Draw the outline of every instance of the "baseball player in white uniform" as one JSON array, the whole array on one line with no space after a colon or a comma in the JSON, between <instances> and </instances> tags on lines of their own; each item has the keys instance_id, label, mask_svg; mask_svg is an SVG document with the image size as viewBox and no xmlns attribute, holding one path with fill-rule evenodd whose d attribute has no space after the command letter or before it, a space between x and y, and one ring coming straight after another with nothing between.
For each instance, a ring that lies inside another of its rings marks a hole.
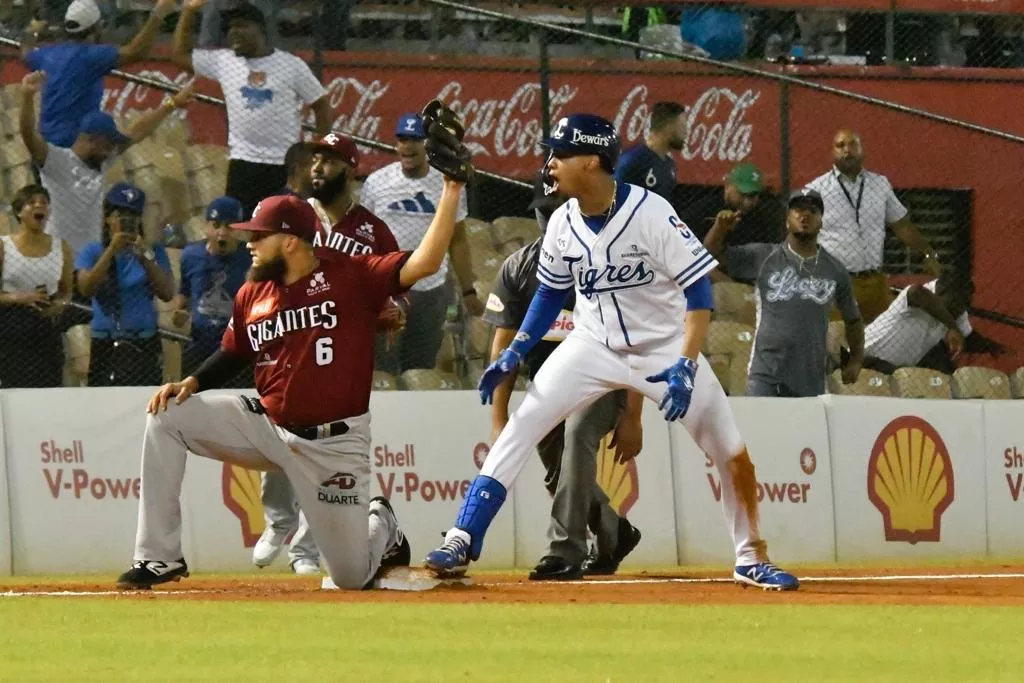
<instances>
[{"instance_id":1,"label":"baseball player in white uniform","mask_svg":"<svg viewBox=\"0 0 1024 683\"><path fill-rule=\"evenodd\" d=\"M621 145L611 123L594 115L578 114L559 119L547 144L550 149L547 170L553 188L572 198L551 216L545 235L537 274L541 284L513 342L484 373L478 385L483 402L489 402L495 386L516 369L524 355L543 337L572 287L576 292L575 328L543 366L491 450L463 502L455 526L447 532L444 543L425 557L425 565L440 576L461 576L482 551L484 534L538 441L568 415L615 389L633 389L658 402L668 421L680 420L699 446L714 462L722 481L722 503L736 552L734 581L776 591L797 589L797 578L772 564L758 530L758 505L754 468L721 386L700 352L710 320L711 287L708 275L717 263L664 199L638 186L616 183L613 176Z\"/></svg>"}]
</instances>

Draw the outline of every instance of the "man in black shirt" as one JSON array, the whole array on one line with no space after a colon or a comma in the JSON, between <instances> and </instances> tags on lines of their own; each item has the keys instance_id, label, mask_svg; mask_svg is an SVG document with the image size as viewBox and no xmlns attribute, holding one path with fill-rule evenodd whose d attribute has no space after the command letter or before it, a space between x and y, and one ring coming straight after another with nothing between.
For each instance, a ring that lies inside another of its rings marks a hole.
<instances>
[{"instance_id":1,"label":"man in black shirt","mask_svg":"<svg viewBox=\"0 0 1024 683\"><path fill-rule=\"evenodd\" d=\"M653 106L650 118L650 131L643 142L624 152L621 156L615 172L615 178L618 183L628 183L651 190L669 201L676 186L676 163L671 154L672 150L679 151L684 147L686 122L684 117L687 110L683 105L673 102L658 102Z\"/></svg>"},{"instance_id":2,"label":"man in black shirt","mask_svg":"<svg viewBox=\"0 0 1024 683\"><path fill-rule=\"evenodd\" d=\"M690 205L680 212L680 218L702 242L715 225L722 225L727 235L725 247L734 247L751 243L779 243L784 237L786 214L783 205L765 190L763 176L758 168L748 161L734 167L724 179L724 187L722 191ZM721 267L711 272L712 281L727 281L735 278L726 267L724 274Z\"/></svg>"},{"instance_id":3,"label":"man in black shirt","mask_svg":"<svg viewBox=\"0 0 1024 683\"><path fill-rule=\"evenodd\" d=\"M624 415L626 391L609 393L590 406L570 416L538 444L538 453L546 469L545 486L553 497L548 552L530 574L530 580L575 580L584 575L614 574L620 562L640 541L640 532L611 508L608 497L596 481L597 468L596 457L600 441L614 429L617 454L623 462L639 454L643 442L639 415ZM483 319L496 327L491 353L493 360L510 344L524 318L539 283L536 275L541 238L510 255L503 264L487 302ZM562 312L545 337L523 358L531 379L560 342L572 331L572 312L574 297L571 293ZM515 379L514 375L495 390L492 411L492 444L508 421L508 406ZM563 200L555 194L544 194L542 179L538 177L532 209L536 210L542 225ZM588 524L597 537L594 547L588 554L586 538Z\"/></svg>"}]
</instances>

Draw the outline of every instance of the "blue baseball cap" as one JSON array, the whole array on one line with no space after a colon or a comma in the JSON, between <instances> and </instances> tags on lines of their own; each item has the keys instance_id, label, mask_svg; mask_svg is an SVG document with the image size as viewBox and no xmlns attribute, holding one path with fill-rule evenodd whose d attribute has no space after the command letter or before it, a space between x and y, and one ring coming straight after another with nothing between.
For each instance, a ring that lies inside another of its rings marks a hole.
<instances>
[{"instance_id":1,"label":"blue baseball cap","mask_svg":"<svg viewBox=\"0 0 1024 683\"><path fill-rule=\"evenodd\" d=\"M143 213L146 197L145 192L139 188L126 182L119 182L112 187L108 192L104 200L104 204L128 210L139 214Z\"/></svg>"},{"instance_id":2,"label":"blue baseball cap","mask_svg":"<svg viewBox=\"0 0 1024 683\"><path fill-rule=\"evenodd\" d=\"M79 133L102 136L107 138L116 144L123 145L129 142L129 138L120 132L113 117L106 113L101 111L93 111L85 115L80 124Z\"/></svg>"},{"instance_id":3,"label":"blue baseball cap","mask_svg":"<svg viewBox=\"0 0 1024 683\"><path fill-rule=\"evenodd\" d=\"M237 199L227 196L223 196L215 199L209 204L206 210L206 221L219 221L227 223L234 223L241 222L244 218L242 204Z\"/></svg>"},{"instance_id":4,"label":"blue baseball cap","mask_svg":"<svg viewBox=\"0 0 1024 683\"><path fill-rule=\"evenodd\" d=\"M407 113L399 117L396 127L395 132L396 137L404 138L425 139L426 135L424 129L423 120L420 114L416 113Z\"/></svg>"},{"instance_id":5,"label":"blue baseball cap","mask_svg":"<svg viewBox=\"0 0 1024 683\"><path fill-rule=\"evenodd\" d=\"M554 152L570 155L596 155L605 162L605 170L612 174L618 162L621 149L619 137L612 123L604 118L590 114L574 114L559 119L553 126L550 137L542 144Z\"/></svg>"}]
</instances>

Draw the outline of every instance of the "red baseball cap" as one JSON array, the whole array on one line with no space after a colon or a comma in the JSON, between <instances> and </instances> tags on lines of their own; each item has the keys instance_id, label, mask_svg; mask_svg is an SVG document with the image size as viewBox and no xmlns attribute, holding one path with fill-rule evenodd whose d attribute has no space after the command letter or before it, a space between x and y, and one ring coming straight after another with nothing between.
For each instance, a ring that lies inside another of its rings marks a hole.
<instances>
[{"instance_id":1,"label":"red baseball cap","mask_svg":"<svg viewBox=\"0 0 1024 683\"><path fill-rule=\"evenodd\" d=\"M320 152L333 154L353 168L357 167L359 162L359 152L356 143L349 137L336 133L330 133L318 142L313 144L312 151L314 154Z\"/></svg>"},{"instance_id":2,"label":"red baseball cap","mask_svg":"<svg viewBox=\"0 0 1024 683\"><path fill-rule=\"evenodd\" d=\"M236 223L231 224L230 228L251 232L278 233L294 235L309 242L313 242L318 229L318 218L313 208L304 200L294 195L282 195L269 197L261 201L257 206L248 222Z\"/></svg>"}]
</instances>

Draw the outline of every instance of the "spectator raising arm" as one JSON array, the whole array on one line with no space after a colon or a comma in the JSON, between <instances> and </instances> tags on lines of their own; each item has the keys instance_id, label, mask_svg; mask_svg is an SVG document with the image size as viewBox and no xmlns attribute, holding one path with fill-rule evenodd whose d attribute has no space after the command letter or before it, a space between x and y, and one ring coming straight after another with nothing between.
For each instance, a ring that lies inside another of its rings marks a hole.
<instances>
[{"instance_id":1,"label":"spectator raising arm","mask_svg":"<svg viewBox=\"0 0 1024 683\"><path fill-rule=\"evenodd\" d=\"M129 146L140 142L153 133L167 117L171 112L184 107L193 100L195 92L195 79L193 79L172 96L167 99L158 107L143 114L132 123L124 133L130 139Z\"/></svg>"},{"instance_id":2,"label":"spectator raising arm","mask_svg":"<svg viewBox=\"0 0 1024 683\"><path fill-rule=\"evenodd\" d=\"M310 107L314 115L316 128L316 134L318 138L322 138L330 133L332 126L331 108L326 94L312 103Z\"/></svg>"},{"instance_id":3,"label":"spectator raising arm","mask_svg":"<svg viewBox=\"0 0 1024 683\"><path fill-rule=\"evenodd\" d=\"M48 145L37 129L37 121L35 109L35 97L41 90L46 79L45 73L41 71L36 71L28 74L21 80L21 103L19 121L19 131L22 139L29 152L34 163L38 167L44 167L48 154Z\"/></svg>"},{"instance_id":4,"label":"spectator raising arm","mask_svg":"<svg viewBox=\"0 0 1024 683\"><path fill-rule=\"evenodd\" d=\"M156 41L161 24L165 18L175 11L176 0L158 0L144 25L128 45L123 46L118 49L117 66L125 66L145 59L149 56Z\"/></svg>"},{"instance_id":5,"label":"spectator raising arm","mask_svg":"<svg viewBox=\"0 0 1024 683\"><path fill-rule=\"evenodd\" d=\"M892 230L901 241L911 250L923 255L923 267L926 272L938 278L941 273L941 266L936 253L907 214L891 225Z\"/></svg>"},{"instance_id":6,"label":"spectator raising arm","mask_svg":"<svg viewBox=\"0 0 1024 683\"><path fill-rule=\"evenodd\" d=\"M92 268L79 267L77 271L77 284L79 292L86 297L92 297L107 278L111 266L118 251L131 245L135 241L135 236L127 232L119 232L111 236L110 241L103 250L95 264Z\"/></svg>"},{"instance_id":7,"label":"spectator raising arm","mask_svg":"<svg viewBox=\"0 0 1024 683\"><path fill-rule=\"evenodd\" d=\"M194 67L192 59L192 42L196 18L207 0L186 0L177 23L173 37L171 60L174 64L189 72L194 74Z\"/></svg>"},{"instance_id":8,"label":"spectator raising arm","mask_svg":"<svg viewBox=\"0 0 1024 683\"><path fill-rule=\"evenodd\" d=\"M475 277L473 271L470 246L466 236L465 221L460 221L456 224L449 251L449 255L459 283L462 289L463 301L470 315L477 317L483 314L484 306L477 296L474 286Z\"/></svg>"}]
</instances>

